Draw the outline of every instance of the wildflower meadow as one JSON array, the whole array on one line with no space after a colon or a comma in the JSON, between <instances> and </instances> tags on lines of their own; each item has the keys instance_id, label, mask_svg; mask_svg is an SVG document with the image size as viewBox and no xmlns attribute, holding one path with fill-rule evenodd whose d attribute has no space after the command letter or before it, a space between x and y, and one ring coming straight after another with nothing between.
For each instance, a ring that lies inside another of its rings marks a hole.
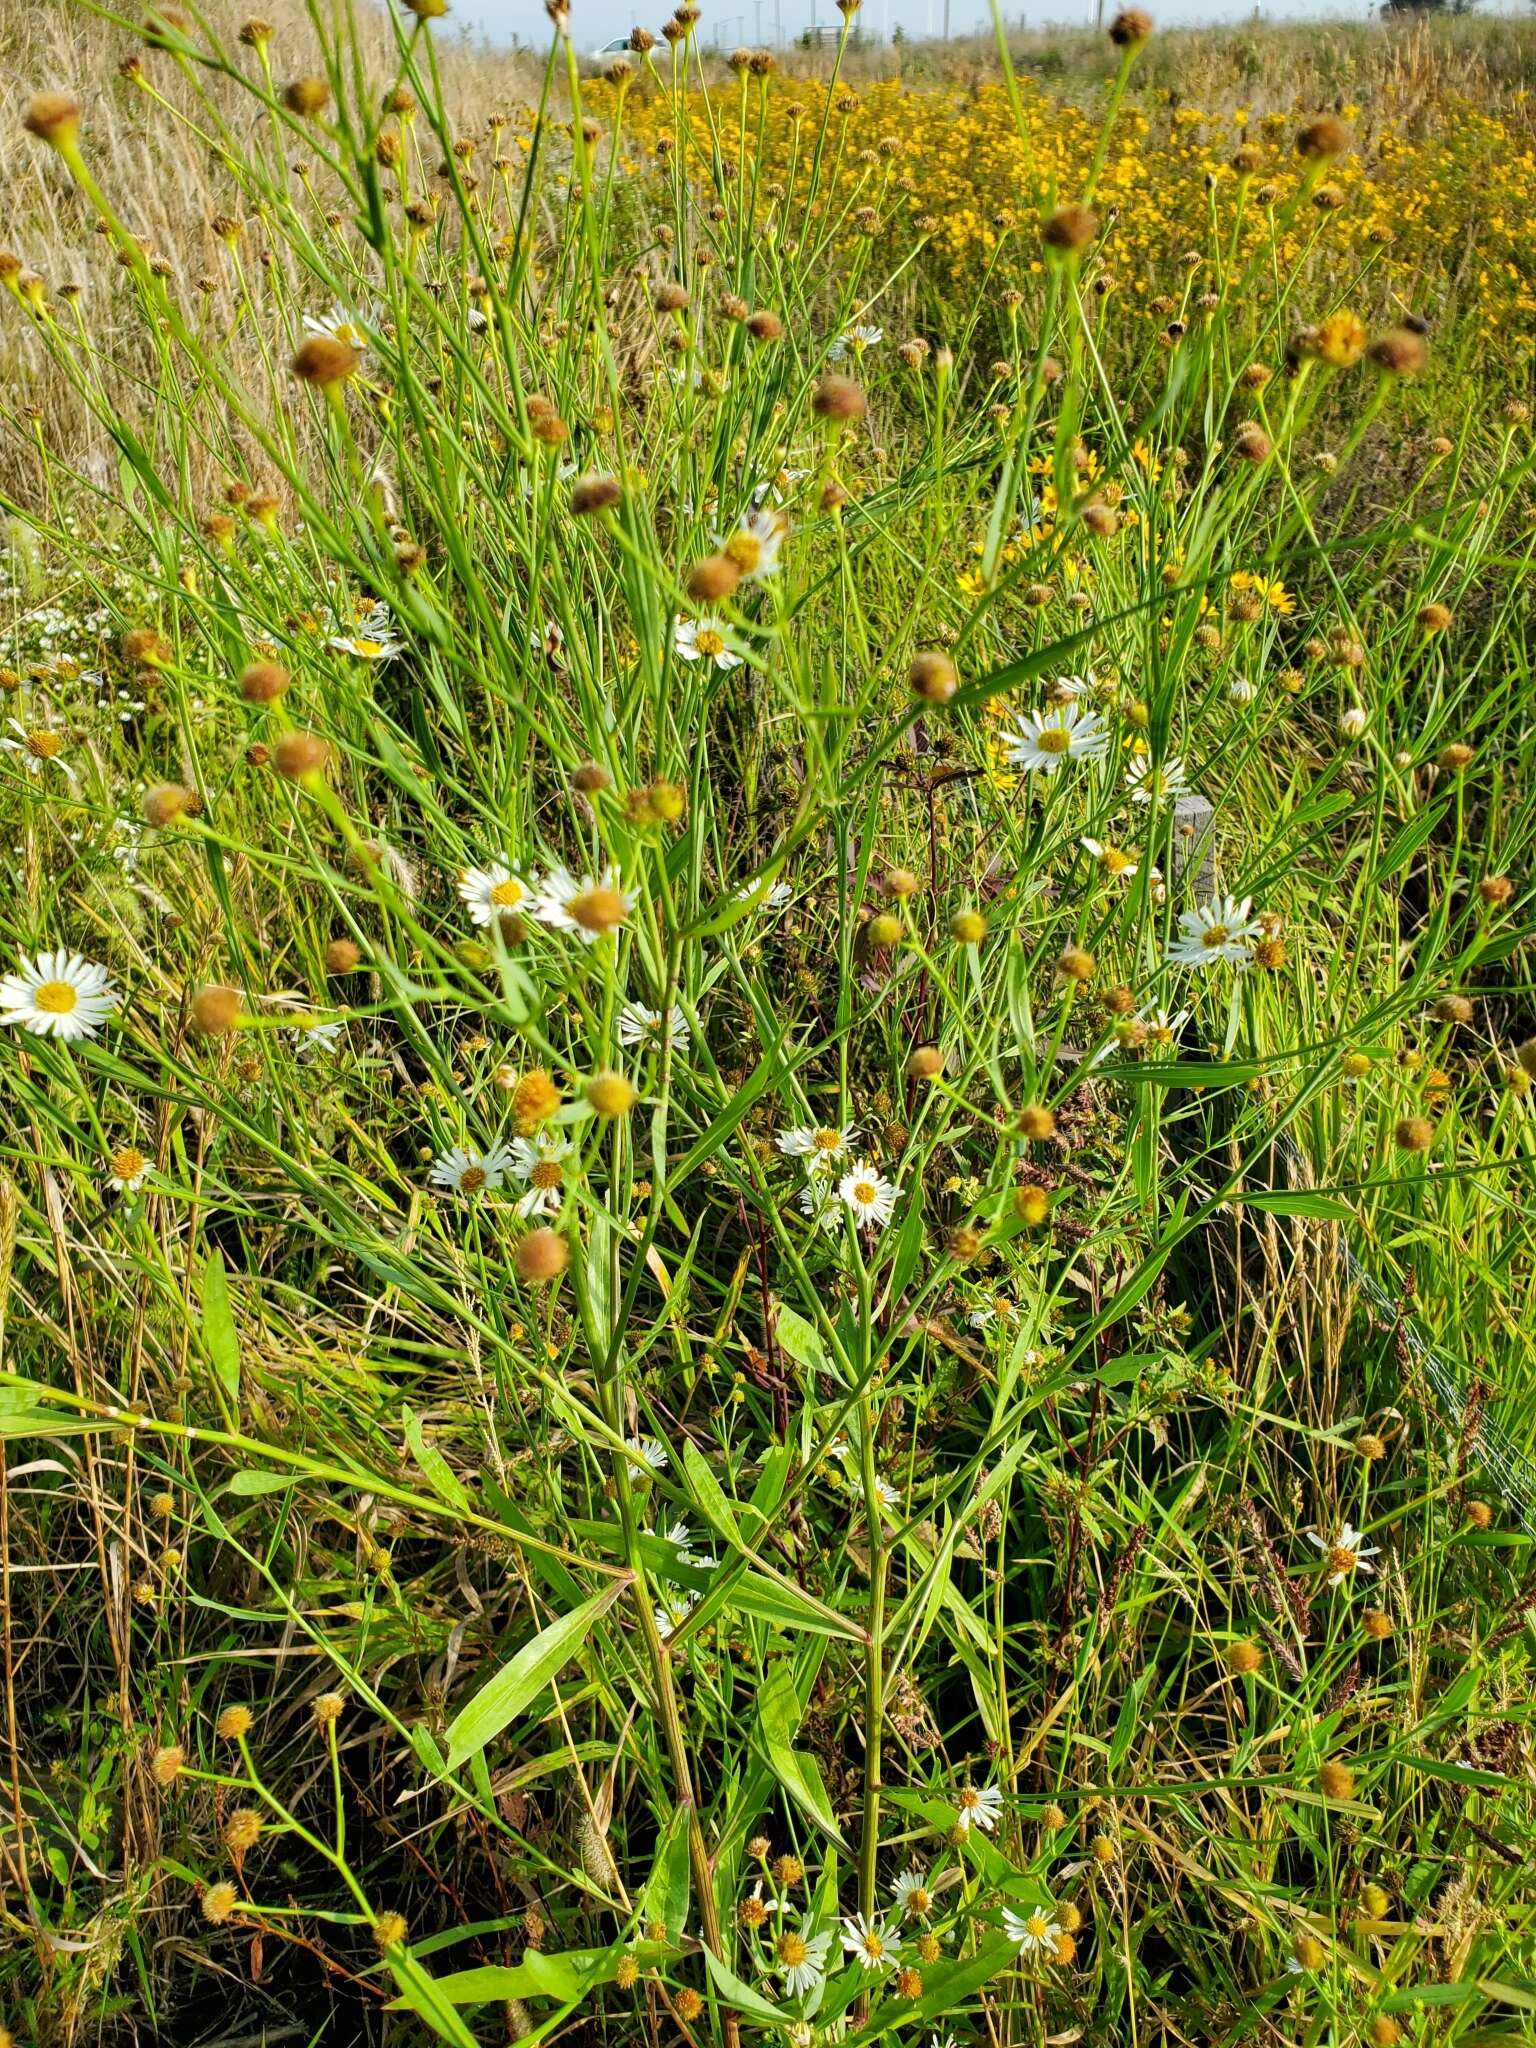
<instances>
[{"instance_id":1,"label":"wildflower meadow","mask_svg":"<svg viewBox=\"0 0 1536 2048\"><path fill-rule=\"evenodd\" d=\"M1132 8L1098 34L872 48L848 0L835 46L729 50L691 4L595 61L578 9L553 0L516 57L474 50L438 0L120 12L95 0L41 0L12 44L0 124L0 1437L0 2042L974 2048L1481 2048L1536 2039L1534 840L1536 836L1536 25L1515 20L1165 33Z\"/></svg>"}]
</instances>

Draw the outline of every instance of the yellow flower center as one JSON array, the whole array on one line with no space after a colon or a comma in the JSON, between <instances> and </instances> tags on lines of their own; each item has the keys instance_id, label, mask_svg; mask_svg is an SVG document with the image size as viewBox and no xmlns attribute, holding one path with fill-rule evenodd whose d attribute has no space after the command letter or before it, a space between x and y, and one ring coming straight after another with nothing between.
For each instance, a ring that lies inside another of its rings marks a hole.
<instances>
[{"instance_id":1,"label":"yellow flower center","mask_svg":"<svg viewBox=\"0 0 1536 2048\"><path fill-rule=\"evenodd\" d=\"M979 1807L980 1802L979 1795L973 1787L967 1787L960 1793L958 1803L960 1810L966 1812L973 1811Z\"/></svg>"},{"instance_id":2,"label":"yellow flower center","mask_svg":"<svg viewBox=\"0 0 1536 2048\"><path fill-rule=\"evenodd\" d=\"M39 985L33 994L33 1004L36 1010L55 1015L68 1015L76 1009L79 1001L79 993L73 985L65 981L49 981Z\"/></svg>"},{"instance_id":3,"label":"yellow flower center","mask_svg":"<svg viewBox=\"0 0 1536 2048\"><path fill-rule=\"evenodd\" d=\"M530 1177L531 1183L537 1189L549 1189L561 1187L564 1172L558 1160L547 1160L537 1163Z\"/></svg>"},{"instance_id":4,"label":"yellow flower center","mask_svg":"<svg viewBox=\"0 0 1536 2048\"><path fill-rule=\"evenodd\" d=\"M1115 875L1121 873L1131 865L1131 857L1113 845L1106 845L1101 858L1101 863L1108 874Z\"/></svg>"},{"instance_id":5,"label":"yellow flower center","mask_svg":"<svg viewBox=\"0 0 1536 2048\"><path fill-rule=\"evenodd\" d=\"M1043 1914L1037 1912L1030 1915L1026 1921L1026 1931L1033 1939L1044 1940L1048 1934L1049 1923Z\"/></svg>"},{"instance_id":6,"label":"yellow flower center","mask_svg":"<svg viewBox=\"0 0 1536 2048\"><path fill-rule=\"evenodd\" d=\"M1051 726L1043 729L1038 733L1037 744L1040 750L1050 755L1061 755L1069 750L1071 737L1066 728L1059 726Z\"/></svg>"},{"instance_id":7,"label":"yellow flower center","mask_svg":"<svg viewBox=\"0 0 1536 2048\"><path fill-rule=\"evenodd\" d=\"M490 903L499 907L511 907L523 900L526 892L523 884L515 877L510 877L494 885L489 894Z\"/></svg>"},{"instance_id":8,"label":"yellow flower center","mask_svg":"<svg viewBox=\"0 0 1536 2048\"><path fill-rule=\"evenodd\" d=\"M695 641L696 648L702 654L713 658L724 651L725 645L723 636L714 630L706 629L698 632Z\"/></svg>"},{"instance_id":9,"label":"yellow flower center","mask_svg":"<svg viewBox=\"0 0 1536 2048\"><path fill-rule=\"evenodd\" d=\"M930 1909L932 1902L931 1894L923 1887L915 1887L907 1893L906 1905L909 1912L920 1915L926 1915Z\"/></svg>"},{"instance_id":10,"label":"yellow flower center","mask_svg":"<svg viewBox=\"0 0 1536 2048\"><path fill-rule=\"evenodd\" d=\"M862 1204L871 1204L876 1200L877 1190L874 1184L868 1181L860 1181L855 1183L853 1192L855 1200Z\"/></svg>"},{"instance_id":11,"label":"yellow flower center","mask_svg":"<svg viewBox=\"0 0 1536 2048\"><path fill-rule=\"evenodd\" d=\"M775 1947L779 1962L787 1968L796 1968L807 1960L808 1947L804 1938L797 1933L786 1931L778 1936Z\"/></svg>"},{"instance_id":12,"label":"yellow flower center","mask_svg":"<svg viewBox=\"0 0 1536 2048\"><path fill-rule=\"evenodd\" d=\"M843 1141L841 1131L829 1128L816 1131L814 1138L815 1149L828 1154L835 1154L841 1150Z\"/></svg>"},{"instance_id":13,"label":"yellow flower center","mask_svg":"<svg viewBox=\"0 0 1536 2048\"><path fill-rule=\"evenodd\" d=\"M127 1181L137 1178L145 1169L146 1161L144 1156L137 1148L125 1147L113 1154L111 1161L112 1172L116 1178Z\"/></svg>"},{"instance_id":14,"label":"yellow flower center","mask_svg":"<svg viewBox=\"0 0 1536 2048\"><path fill-rule=\"evenodd\" d=\"M1330 1548L1327 1554L1327 1560L1332 1570L1338 1573L1350 1573L1356 1568L1358 1561L1356 1553L1351 1547L1340 1544Z\"/></svg>"},{"instance_id":15,"label":"yellow flower center","mask_svg":"<svg viewBox=\"0 0 1536 2048\"><path fill-rule=\"evenodd\" d=\"M1206 927L1202 934L1202 943L1205 947L1213 949L1225 945L1229 940L1229 929L1220 923Z\"/></svg>"},{"instance_id":16,"label":"yellow flower center","mask_svg":"<svg viewBox=\"0 0 1536 2048\"><path fill-rule=\"evenodd\" d=\"M383 643L367 638L357 638L353 644L353 651L360 657L370 659L376 658L384 652Z\"/></svg>"},{"instance_id":17,"label":"yellow flower center","mask_svg":"<svg viewBox=\"0 0 1536 2048\"><path fill-rule=\"evenodd\" d=\"M726 544L725 552L745 576L753 574L760 565L762 557L762 544L755 534L742 530L734 534Z\"/></svg>"},{"instance_id":18,"label":"yellow flower center","mask_svg":"<svg viewBox=\"0 0 1536 2048\"><path fill-rule=\"evenodd\" d=\"M487 1174L482 1166L470 1166L464 1170L460 1182L461 1191L476 1192L487 1183Z\"/></svg>"},{"instance_id":19,"label":"yellow flower center","mask_svg":"<svg viewBox=\"0 0 1536 2048\"><path fill-rule=\"evenodd\" d=\"M63 741L57 733L44 730L33 730L26 735L26 745L29 752L37 759L46 761L56 758L62 753Z\"/></svg>"},{"instance_id":20,"label":"yellow flower center","mask_svg":"<svg viewBox=\"0 0 1536 2048\"><path fill-rule=\"evenodd\" d=\"M872 1960L879 1960L885 1954L885 1945L878 1931L871 1930L863 1937L863 1953Z\"/></svg>"}]
</instances>

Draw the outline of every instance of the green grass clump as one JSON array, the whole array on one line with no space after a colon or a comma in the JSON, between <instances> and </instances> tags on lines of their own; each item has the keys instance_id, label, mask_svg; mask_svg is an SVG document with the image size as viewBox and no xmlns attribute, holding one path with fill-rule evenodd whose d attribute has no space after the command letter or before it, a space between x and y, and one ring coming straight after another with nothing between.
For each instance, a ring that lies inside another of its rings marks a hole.
<instances>
[{"instance_id":1,"label":"green grass clump","mask_svg":"<svg viewBox=\"0 0 1536 2048\"><path fill-rule=\"evenodd\" d=\"M337 7L307 43L157 17L128 82L213 166L221 272L200 287L140 242L126 160L62 94L25 110L60 224L113 252L109 301L11 267L9 321L69 407L13 422L1 813L12 862L0 996L5 1910L0 2009L15 2038L574 2040L1463 2044L1527 2039L1536 2002L1530 1879L1531 948L1533 467L1529 409L1409 303L1372 327L1360 279L1275 263L1351 137L1310 126L1283 192L1212 186L1207 234L1103 348L1101 179L1141 47L1122 33L1082 189L1036 180L979 303L949 325L922 218L839 140L840 80L807 81L783 191L726 168L771 107L762 63L705 80L686 24L613 80L611 126L587 117L575 51L556 33L535 109L451 120L428 22L379 27ZM660 170L625 157L626 95L672 95Z\"/></svg>"}]
</instances>

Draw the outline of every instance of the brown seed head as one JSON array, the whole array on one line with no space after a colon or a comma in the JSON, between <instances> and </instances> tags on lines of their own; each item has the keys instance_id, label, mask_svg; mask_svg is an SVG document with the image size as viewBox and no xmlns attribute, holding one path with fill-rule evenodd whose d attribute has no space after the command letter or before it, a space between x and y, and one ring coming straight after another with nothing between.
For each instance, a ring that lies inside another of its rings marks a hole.
<instances>
[{"instance_id":1,"label":"brown seed head","mask_svg":"<svg viewBox=\"0 0 1536 2048\"><path fill-rule=\"evenodd\" d=\"M167 782L151 786L146 792L144 800L144 820L153 827L162 828L173 824L195 809L198 801L195 791L179 783Z\"/></svg>"},{"instance_id":2,"label":"brown seed head","mask_svg":"<svg viewBox=\"0 0 1536 2048\"><path fill-rule=\"evenodd\" d=\"M1379 1642L1389 1639L1393 1632L1393 1623L1390 1616L1384 1610L1374 1607L1364 1609L1361 1616L1361 1624L1366 1634L1372 1639Z\"/></svg>"},{"instance_id":3,"label":"brown seed head","mask_svg":"<svg viewBox=\"0 0 1536 2048\"><path fill-rule=\"evenodd\" d=\"M314 119L326 110L331 96L329 84L324 78L309 76L296 79L284 88L282 96L284 105L293 113L303 119Z\"/></svg>"},{"instance_id":4,"label":"brown seed head","mask_svg":"<svg viewBox=\"0 0 1536 2048\"><path fill-rule=\"evenodd\" d=\"M301 344L292 360L292 372L301 381L322 390L336 387L356 371L360 360L357 350L345 341L330 335L311 335Z\"/></svg>"},{"instance_id":5,"label":"brown seed head","mask_svg":"<svg viewBox=\"0 0 1536 2048\"><path fill-rule=\"evenodd\" d=\"M905 1065L905 1072L910 1079L921 1081L930 1081L941 1075L945 1067L945 1055L941 1048L931 1045L923 1045L915 1048L909 1055Z\"/></svg>"},{"instance_id":6,"label":"brown seed head","mask_svg":"<svg viewBox=\"0 0 1536 2048\"><path fill-rule=\"evenodd\" d=\"M1408 327L1401 326L1387 331L1371 344L1369 351L1370 359L1385 373L1401 376L1418 375L1427 363L1427 346L1423 335Z\"/></svg>"},{"instance_id":7,"label":"brown seed head","mask_svg":"<svg viewBox=\"0 0 1536 2048\"><path fill-rule=\"evenodd\" d=\"M275 662L258 661L250 664L242 671L239 680L239 690L242 700L250 704L264 705L275 701L284 695L291 686L291 678L288 671Z\"/></svg>"},{"instance_id":8,"label":"brown seed head","mask_svg":"<svg viewBox=\"0 0 1536 2048\"><path fill-rule=\"evenodd\" d=\"M1308 160L1330 160L1346 153L1353 147L1353 136L1347 125L1335 116L1325 115L1303 126L1297 134L1295 145L1297 153Z\"/></svg>"},{"instance_id":9,"label":"brown seed head","mask_svg":"<svg viewBox=\"0 0 1536 2048\"><path fill-rule=\"evenodd\" d=\"M1460 774L1470 766L1475 757L1475 750L1464 743L1451 743L1441 750L1437 757L1437 764L1445 773Z\"/></svg>"},{"instance_id":10,"label":"brown seed head","mask_svg":"<svg viewBox=\"0 0 1536 2048\"><path fill-rule=\"evenodd\" d=\"M327 975L337 976L349 974L356 970L360 962L361 952L356 943L349 938L337 938L328 943L324 955L324 964Z\"/></svg>"},{"instance_id":11,"label":"brown seed head","mask_svg":"<svg viewBox=\"0 0 1536 2048\"><path fill-rule=\"evenodd\" d=\"M323 773L330 756L330 746L320 735L297 730L282 734L273 748L273 762L278 772L286 779L297 782Z\"/></svg>"},{"instance_id":12,"label":"brown seed head","mask_svg":"<svg viewBox=\"0 0 1536 2048\"><path fill-rule=\"evenodd\" d=\"M514 1263L518 1276L528 1285L538 1285L555 1281L566 1269L569 1262L569 1249L565 1239L557 1230L542 1226L529 1232L519 1240L514 1253Z\"/></svg>"},{"instance_id":13,"label":"brown seed head","mask_svg":"<svg viewBox=\"0 0 1536 2048\"><path fill-rule=\"evenodd\" d=\"M1454 616L1449 607L1437 600L1426 603L1419 608L1416 615L1418 624L1428 634L1438 634L1447 631L1453 623Z\"/></svg>"},{"instance_id":14,"label":"brown seed head","mask_svg":"<svg viewBox=\"0 0 1536 2048\"><path fill-rule=\"evenodd\" d=\"M1319 1769L1318 1784L1325 1797L1331 1800L1347 1800L1352 1797L1355 1787L1354 1773L1344 1764L1335 1760L1327 1760Z\"/></svg>"},{"instance_id":15,"label":"brown seed head","mask_svg":"<svg viewBox=\"0 0 1536 2048\"><path fill-rule=\"evenodd\" d=\"M761 309L749 314L745 324L750 335L761 343L780 339L784 330L780 316L771 310Z\"/></svg>"},{"instance_id":16,"label":"brown seed head","mask_svg":"<svg viewBox=\"0 0 1536 2048\"><path fill-rule=\"evenodd\" d=\"M1227 1647L1226 1662L1230 1671L1237 1675L1250 1675L1258 1671L1263 1661L1263 1652L1257 1644L1248 1640L1238 1640Z\"/></svg>"},{"instance_id":17,"label":"brown seed head","mask_svg":"<svg viewBox=\"0 0 1536 2048\"><path fill-rule=\"evenodd\" d=\"M1110 26L1108 33L1112 44L1123 49L1137 49L1148 40L1153 30L1153 24L1151 16L1140 8L1127 8L1117 14Z\"/></svg>"},{"instance_id":18,"label":"brown seed head","mask_svg":"<svg viewBox=\"0 0 1536 2048\"><path fill-rule=\"evenodd\" d=\"M584 795L597 794L611 787L613 778L609 770L601 764L594 761L588 761L578 766L572 774L571 783L573 790Z\"/></svg>"},{"instance_id":19,"label":"brown seed head","mask_svg":"<svg viewBox=\"0 0 1536 2048\"><path fill-rule=\"evenodd\" d=\"M244 1705L229 1705L222 1710L216 1721L216 1732L221 1739L229 1741L238 1741L248 1733L253 1723L252 1709Z\"/></svg>"},{"instance_id":20,"label":"brown seed head","mask_svg":"<svg viewBox=\"0 0 1536 2048\"><path fill-rule=\"evenodd\" d=\"M208 985L196 991L189 1008L189 1017L192 1028L198 1035L206 1037L223 1037L236 1028L243 1006L242 997L236 989L222 985Z\"/></svg>"},{"instance_id":21,"label":"brown seed head","mask_svg":"<svg viewBox=\"0 0 1536 2048\"><path fill-rule=\"evenodd\" d=\"M1044 222L1041 229L1042 240L1048 248L1068 254L1080 251L1097 237L1100 224L1097 215L1087 206L1070 204L1059 209Z\"/></svg>"},{"instance_id":22,"label":"brown seed head","mask_svg":"<svg viewBox=\"0 0 1536 2048\"><path fill-rule=\"evenodd\" d=\"M852 422L863 418L867 409L867 400L863 389L851 379L838 375L828 375L822 379L812 398L812 411L818 418L834 422Z\"/></svg>"},{"instance_id":23,"label":"brown seed head","mask_svg":"<svg viewBox=\"0 0 1536 2048\"><path fill-rule=\"evenodd\" d=\"M697 603L714 603L731 596L741 580L741 569L732 557L722 552L707 556L692 566L685 580L686 593Z\"/></svg>"},{"instance_id":24,"label":"brown seed head","mask_svg":"<svg viewBox=\"0 0 1536 2048\"><path fill-rule=\"evenodd\" d=\"M67 94L51 92L36 95L29 104L23 116L23 125L28 132L54 147L61 148L69 146L78 134L80 111L78 104Z\"/></svg>"},{"instance_id":25,"label":"brown seed head","mask_svg":"<svg viewBox=\"0 0 1536 2048\"><path fill-rule=\"evenodd\" d=\"M1490 1527L1493 1519L1492 1509L1488 1502L1477 1499L1469 1499L1464 1504L1464 1510L1467 1520L1471 1526L1479 1530L1485 1530Z\"/></svg>"},{"instance_id":26,"label":"brown seed head","mask_svg":"<svg viewBox=\"0 0 1536 2048\"><path fill-rule=\"evenodd\" d=\"M908 683L913 694L928 704L938 706L949 703L959 690L959 680L955 662L945 653L937 649L916 653L909 666Z\"/></svg>"},{"instance_id":27,"label":"brown seed head","mask_svg":"<svg viewBox=\"0 0 1536 2048\"><path fill-rule=\"evenodd\" d=\"M1395 1141L1400 1149L1410 1152L1424 1152L1432 1145L1434 1138L1434 1125L1429 1119L1421 1116L1408 1116L1397 1121L1394 1132Z\"/></svg>"},{"instance_id":28,"label":"brown seed head","mask_svg":"<svg viewBox=\"0 0 1536 2048\"><path fill-rule=\"evenodd\" d=\"M622 496L622 487L617 477L607 474L591 474L578 478L572 485L570 495L570 509L576 516L589 516L606 510L617 504Z\"/></svg>"}]
</instances>

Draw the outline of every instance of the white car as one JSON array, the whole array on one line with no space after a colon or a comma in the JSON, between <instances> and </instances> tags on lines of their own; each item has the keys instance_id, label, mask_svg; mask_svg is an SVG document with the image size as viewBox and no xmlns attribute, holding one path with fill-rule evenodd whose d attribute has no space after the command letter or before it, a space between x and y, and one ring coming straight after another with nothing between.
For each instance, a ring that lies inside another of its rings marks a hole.
<instances>
[{"instance_id":1,"label":"white car","mask_svg":"<svg viewBox=\"0 0 1536 2048\"><path fill-rule=\"evenodd\" d=\"M622 36L613 39L596 49L586 53L582 60L582 69L594 73L601 73L619 56L628 56L632 55L628 36Z\"/></svg>"}]
</instances>

